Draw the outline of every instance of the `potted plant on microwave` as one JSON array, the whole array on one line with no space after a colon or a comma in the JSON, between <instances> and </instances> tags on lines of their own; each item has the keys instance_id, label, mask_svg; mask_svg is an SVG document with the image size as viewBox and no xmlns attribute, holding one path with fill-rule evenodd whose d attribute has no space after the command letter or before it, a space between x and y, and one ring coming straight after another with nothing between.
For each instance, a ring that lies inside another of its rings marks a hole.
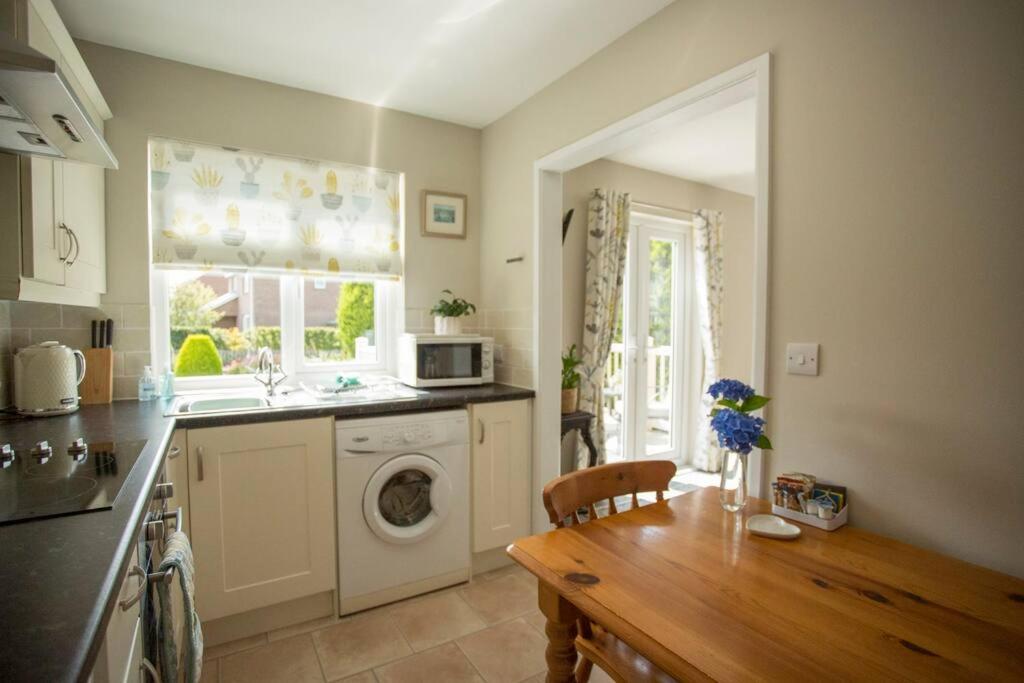
<instances>
[{"instance_id":1,"label":"potted plant on microwave","mask_svg":"<svg viewBox=\"0 0 1024 683\"><path fill-rule=\"evenodd\" d=\"M471 315L477 311L475 305L459 297L455 297L451 290L446 289L442 292L452 296L451 301L441 298L435 306L430 310L434 317L435 334L442 335L457 335L462 333L462 317Z\"/></svg>"},{"instance_id":2,"label":"potted plant on microwave","mask_svg":"<svg viewBox=\"0 0 1024 683\"><path fill-rule=\"evenodd\" d=\"M561 413L565 415L576 411L578 404L580 374L576 368L584 362L577 354L576 345L572 344L566 354L562 355L561 398Z\"/></svg>"}]
</instances>

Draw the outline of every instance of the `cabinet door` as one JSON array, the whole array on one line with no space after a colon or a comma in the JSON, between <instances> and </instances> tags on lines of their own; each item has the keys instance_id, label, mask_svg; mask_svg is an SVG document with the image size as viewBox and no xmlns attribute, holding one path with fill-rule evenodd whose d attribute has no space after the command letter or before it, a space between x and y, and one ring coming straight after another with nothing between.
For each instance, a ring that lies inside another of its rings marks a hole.
<instances>
[{"instance_id":1,"label":"cabinet door","mask_svg":"<svg viewBox=\"0 0 1024 683\"><path fill-rule=\"evenodd\" d=\"M335 555L333 461L334 418L307 420L188 430L188 467L192 541L195 555L197 608L205 620L215 619L335 589Z\"/></svg>"},{"instance_id":2,"label":"cabinet door","mask_svg":"<svg viewBox=\"0 0 1024 683\"><path fill-rule=\"evenodd\" d=\"M73 234L73 249L65 262L67 269L65 280L66 286L104 294L106 290L105 265L105 182L104 169L97 166L72 162L56 162L60 167L60 182L61 220Z\"/></svg>"},{"instance_id":3,"label":"cabinet door","mask_svg":"<svg viewBox=\"0 0 1024 683\"><path fill-rule=\"evenodd\" d=\"M531 419L528 400L507 402L475 404L471 407L472 423L473 549L477 552L505 546L530 532L530 467Z\"/></svg>"},{"instance_id":4,"label":"cabinet door","mask_svg":"<svg viewBox=\"0 0 1024 683\"><path fill-rule=\"evenodd\" d=\"M139 591L140 584L146 578L133 575L130 571L123 580L114 609L107 627L104 640L95 662L91 678L94 683L121 683L127 680L138 680L139 667L142 651L141 643L142 631L140 624L140 605L137 601L126 609L121 608L121 601L132 599ZM133 554L129 568L139 566L138 551Z\"/></svg>"},{"instance_id":5,"label":"cabinet door","mask_svg":"<svg viewBox=\"0 0 1024 683\"><path fill-rule=\"evenodd\" d=\"M39 281L60 285L65 283L65 259L71 250L70 238L66 232L59 228L61 207L55 198L60 190L60 162L34 157L28 157L21 160L22 203L23 267L25 276Z\"/></svg>"}]
</instances>

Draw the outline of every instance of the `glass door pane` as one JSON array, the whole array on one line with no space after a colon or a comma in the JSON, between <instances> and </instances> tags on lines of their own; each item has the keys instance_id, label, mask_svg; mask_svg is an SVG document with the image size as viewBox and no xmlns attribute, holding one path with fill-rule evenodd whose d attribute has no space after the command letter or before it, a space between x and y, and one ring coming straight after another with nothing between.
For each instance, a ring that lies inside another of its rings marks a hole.
<instances>
[{"instance_id":1,"label":"glass door pane","mask_svg":"<svg viewBox=\"0 0 1024 683\"><path fill-rule=\"evenodd\" d=\"M641 328L646 330L642 387L645 410L640 434L642 455L649 457L664 455L676 449L675 367L675 324L677 316L677 265L678 239L648 237L644 254L647 258L646 269L644 319L640 321Z\"/></svg>"}]
</instances>

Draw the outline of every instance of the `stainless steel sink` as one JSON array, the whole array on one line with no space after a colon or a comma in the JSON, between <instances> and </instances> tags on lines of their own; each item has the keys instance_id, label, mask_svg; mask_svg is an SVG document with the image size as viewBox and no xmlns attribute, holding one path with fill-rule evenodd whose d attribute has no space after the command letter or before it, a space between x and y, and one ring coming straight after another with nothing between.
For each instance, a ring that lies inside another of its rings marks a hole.
<instances>
[{"instance_id":1,"label":"stainless steel sink","mask_svg":"<svg viewBox=\"0 0 1024 683\"><path fill-rule=\"evenodd\" d=\"M260 409L269 407L270 403L265 397L253 396L224 396L216 397L191 399L181 401L177 406L174 412L179 413L191 413L248 410Z\"/></svg>"}]
</instances>

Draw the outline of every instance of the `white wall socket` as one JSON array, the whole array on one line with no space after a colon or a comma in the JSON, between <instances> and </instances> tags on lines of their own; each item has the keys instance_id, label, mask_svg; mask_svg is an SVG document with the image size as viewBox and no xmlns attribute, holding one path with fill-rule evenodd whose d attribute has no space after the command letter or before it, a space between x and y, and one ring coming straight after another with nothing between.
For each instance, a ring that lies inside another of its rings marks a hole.
<instances>
[{"instance_id":1,"label":"white wall socket","mask_svg":"<svg viewBox=\"0 0 1024 683\"><path fill-rule=\"evenodd\" d=\"M817 376L818 372L819 343L787 343L787 374L793 374Z\"/></svg>"}]
</instances>

